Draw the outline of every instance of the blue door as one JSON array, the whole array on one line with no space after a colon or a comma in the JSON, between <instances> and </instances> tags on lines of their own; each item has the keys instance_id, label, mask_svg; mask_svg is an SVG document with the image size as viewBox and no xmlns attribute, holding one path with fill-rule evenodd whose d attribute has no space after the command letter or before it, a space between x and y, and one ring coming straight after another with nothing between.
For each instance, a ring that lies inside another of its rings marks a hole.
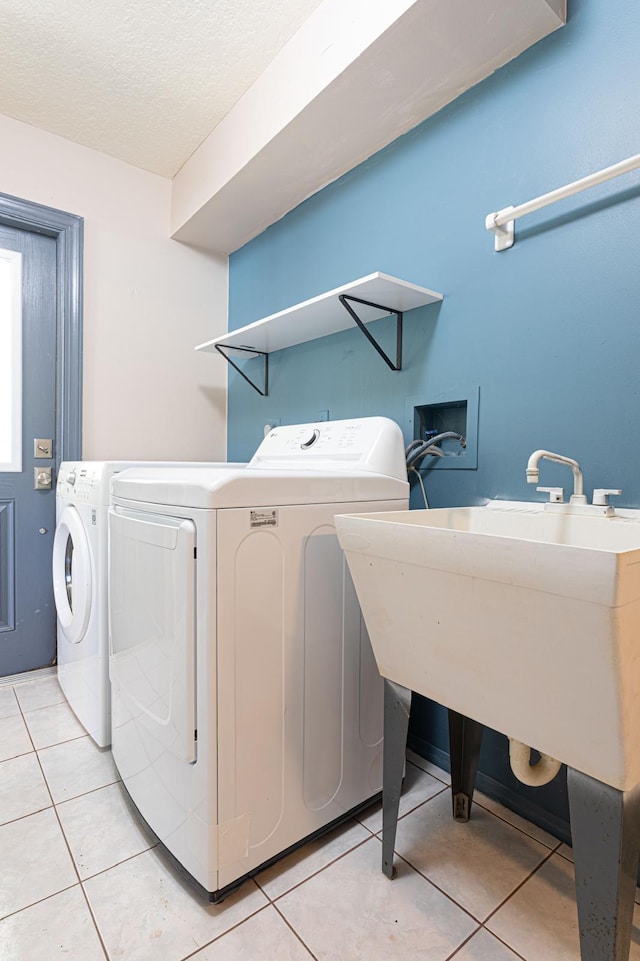
<instances>
[{"instance_id":1,"label":"blue door","mask_svg":"<svg viewBox=\"0 0 640 961\"><path fill-rule=\"evenodd\" d=\"M0 677L56 663L56 621L51 578L51 558L55 521L56 389L57 303L57 261L55 237L0 225ZM51 484L36 489L35 471L51 470Z\"/></svg>"}]
</instances>

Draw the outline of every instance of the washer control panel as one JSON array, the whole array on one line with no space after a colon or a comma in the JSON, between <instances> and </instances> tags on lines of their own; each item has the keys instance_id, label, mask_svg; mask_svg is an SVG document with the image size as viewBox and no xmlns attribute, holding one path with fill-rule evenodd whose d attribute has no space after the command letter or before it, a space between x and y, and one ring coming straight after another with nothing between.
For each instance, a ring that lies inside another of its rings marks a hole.
<instances>
[{"instance_id":1,"label":"washer control panel","mask_svg":"<svg viewBox=\"0 0 640 961\"><path fill-rule=\"evenodd\" d=\"M72 494L75 499L91 503L96 501L96 492L100 486L102 478L102 465L93 465L89 463L78 463L73 464L63 463L58 474L56 492L57 496L68 496Z\"/></svg>"},{"instance_id":2,"label":"washer control panel","mask_svg":"<svg viewBox=\"0 0 640 961\"><path fill-rule=\"evenodd\" d=\"M286 425L275 427L267 434L249 463L248 468L300 470L306 469L336 471L370 471L406 480L406 472L403 437L399 425L384 416L347 420L297 425Z\"/></svg>"}]
</instances>

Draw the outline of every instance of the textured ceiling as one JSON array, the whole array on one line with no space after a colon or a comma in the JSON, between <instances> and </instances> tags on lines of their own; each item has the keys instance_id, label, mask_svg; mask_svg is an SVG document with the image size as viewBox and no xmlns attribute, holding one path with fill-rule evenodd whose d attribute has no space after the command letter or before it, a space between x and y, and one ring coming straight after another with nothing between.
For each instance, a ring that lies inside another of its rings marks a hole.
<instances>
[{"instance_id":1,"label":"textured ceiling","mask_svg":"<svg viewBox=\"0 0 640 961\"><path fill-rule=\"evenodd\" d=\"M321 0L0 0L0 112L166 177L172 177L318 5Z\"/></svg>"}]
</instances>

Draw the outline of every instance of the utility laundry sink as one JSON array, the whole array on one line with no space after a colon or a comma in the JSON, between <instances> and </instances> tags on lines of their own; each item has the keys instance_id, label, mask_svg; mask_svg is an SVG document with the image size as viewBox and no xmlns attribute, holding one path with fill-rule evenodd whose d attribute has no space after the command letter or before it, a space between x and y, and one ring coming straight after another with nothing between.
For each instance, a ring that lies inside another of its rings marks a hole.
<instances>
[{"instance_id":1,"label":"utility laundry sink","mask_svg":"<svg viewBox=\"0 0 640 961\"><path fill-rule=\"evenodd\" d=\"M471 719L499 731L623 792L640 783L640 510L617 511L615 515L553 512L540 503L498 501L479 507L340 516L335 519L339 541L346 554L381 676L426 696Z\"/></svg>"},{"instance_id":2,"label":"utility laundry sink","mask_svg":"<svg viewBox=\"0 0 640 961\"><path fill-rule=\"evenodd\" d=\"M582 961L628 961L640 847L640 510L614 511L607 503L608 490L594 491L594 504L586 504L578 462L539 450L529 460L526 479L537 483L537 462L543 457L573 466L577 489L567 505L559 488L548 489L553 503L494 502L482 507L336 516L338 539L345 552L381 674L385 679L382 870L392 878L395 837L412 690L429 697L448 707L453 811L455 819L468 821L484 725L504 733L520 748L529 745L548 756L541 760L557 771L557 761L566 763ZM527 758L517 775L529 784Z\"/></svg>"}]
</instances>

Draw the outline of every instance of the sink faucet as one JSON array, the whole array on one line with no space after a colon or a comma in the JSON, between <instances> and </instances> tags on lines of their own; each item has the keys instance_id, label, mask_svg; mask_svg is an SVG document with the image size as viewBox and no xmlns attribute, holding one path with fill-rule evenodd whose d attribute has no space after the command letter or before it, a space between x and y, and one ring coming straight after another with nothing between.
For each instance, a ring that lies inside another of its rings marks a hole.
<instances>
[{"instance_id":1,"label":"sink faucet","mask_svg":"<svg viewBox=\"0 0 640 961\"><path fill-rule=\"evenodd\" d=\"M539 463L541 459L546 459L557 463L564 464L572 469L574 481L574 491L570 498L570 503L577 504L586 504L587 500L583 490L583 474L578 462L570 458L545 450L537 450L531 454L527 465L526 472L527 482L531 484L538 483L539 477Z\"/></svg>"}]
</instances>

